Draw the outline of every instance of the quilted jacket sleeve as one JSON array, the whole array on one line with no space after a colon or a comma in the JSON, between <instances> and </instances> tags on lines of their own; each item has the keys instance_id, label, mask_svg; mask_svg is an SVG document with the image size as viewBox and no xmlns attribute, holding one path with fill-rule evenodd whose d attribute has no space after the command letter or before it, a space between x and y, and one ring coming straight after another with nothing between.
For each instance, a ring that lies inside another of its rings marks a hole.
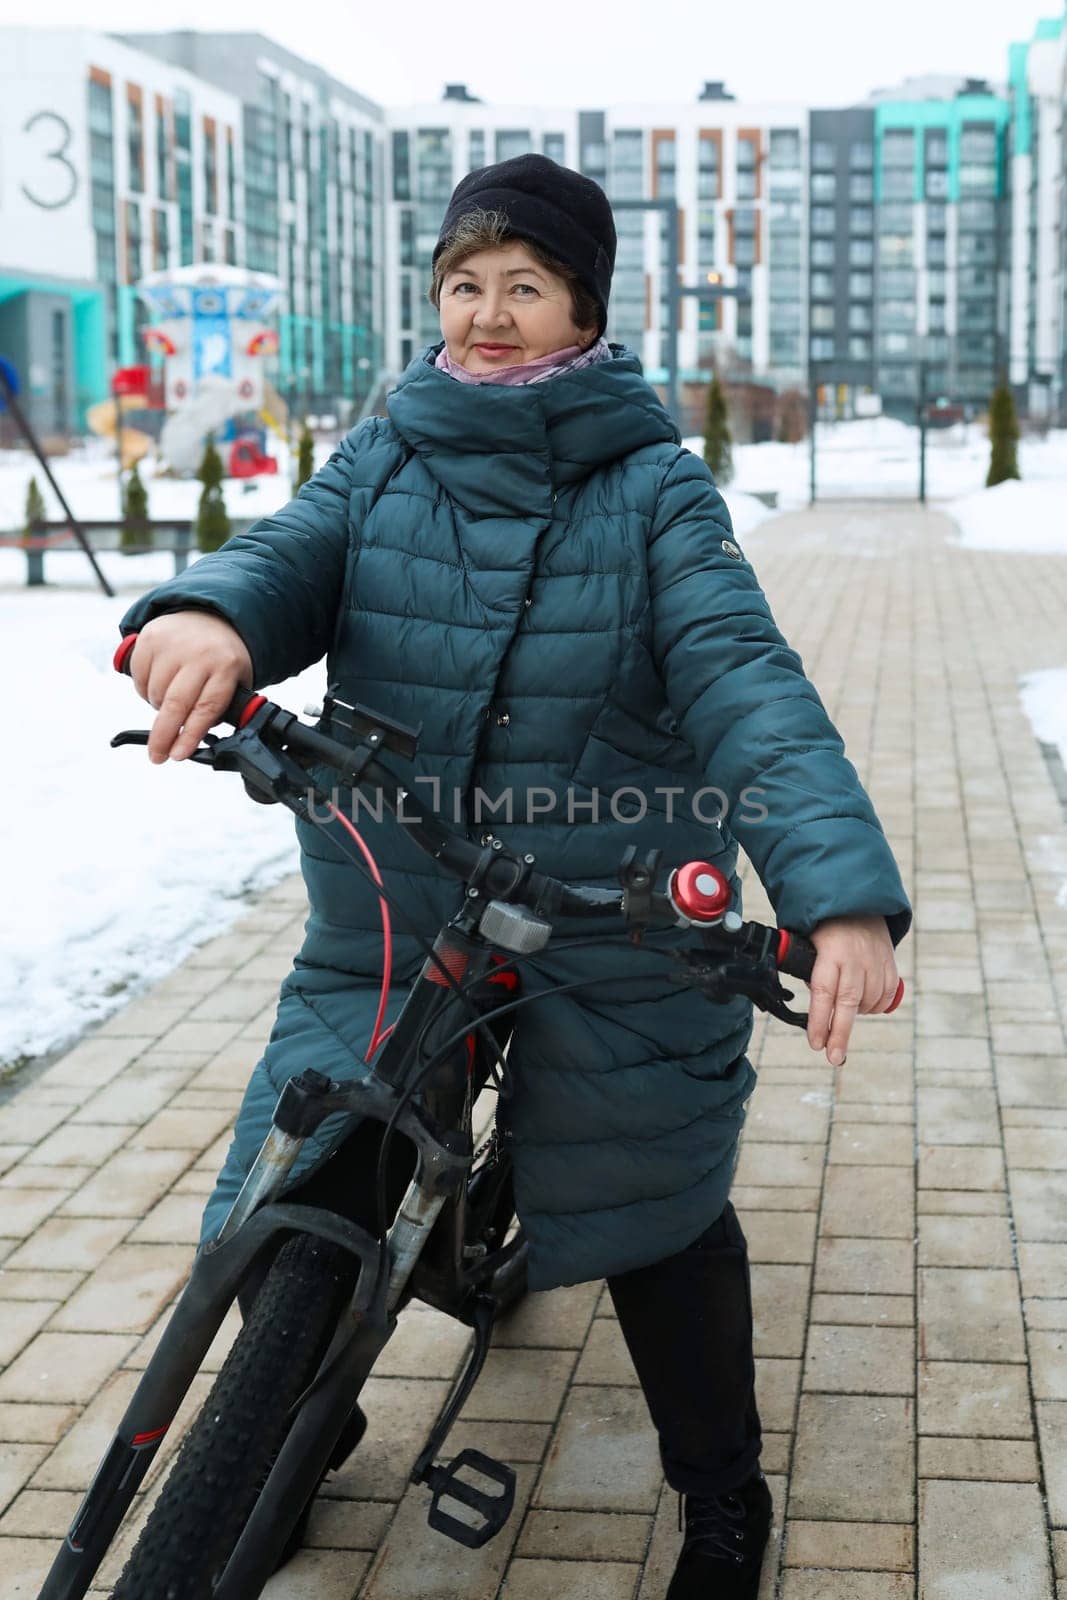
<instances>
[{"instance_id":1,"label":"quilted jacket sleeve","mask_svg":"<svg viewBox=\"0 0 1067 1600\"><path fill-rule=\"evenodd\" d=\"M726 795L728 825L754 864L782 926L807 935L824 919L840 915L885 915L895 944L907 933L912 914L893 855L870 800L799 657L780 634L751 566L723 544L735 546L728 512L706 465L691 453L681 452L664 477L651 529L648 556L655 658L681 733L697 753L707 784Z\"/></svg>"},{"instance_id":2,"label":"quilted jacket sleeve","mask_svg":"<svg viewBox=\"0 0 1067 1600\"><path fill-rule=\"evenodd\" d=\"M373 430L367 424L346 436L331 457L286 506L228 541L221 549L196 561L188 570L148 592L123 616L120 626L124 636L162 613L185 609L207 609L220 615L239 632L252 657L254 684L278 683L321 658L330 645L342 594L348 546L353 473L362 452L373 443Z\"/></svg>"}]
</instances>

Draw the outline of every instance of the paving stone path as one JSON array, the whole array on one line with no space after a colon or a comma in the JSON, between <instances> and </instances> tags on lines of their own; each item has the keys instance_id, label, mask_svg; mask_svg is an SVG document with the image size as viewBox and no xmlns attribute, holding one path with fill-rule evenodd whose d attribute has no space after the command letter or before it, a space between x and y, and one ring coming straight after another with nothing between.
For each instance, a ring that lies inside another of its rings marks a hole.
<instances>
[{"instance_id":1,"label":"paving stone path","mask_svg":"<svg viewBox=\"0 0 1067 1600\"><path fill-rule=\"evenodd\" d=\"M878 806L917 904L917 931L900 952L911 998L893 1019L860 1019L846 1065L835 1072L783 1026L758 1027L752 1053L759 1075L733 1196L752 1248L759 1397L777 1516L763 1600L1064 1600L1067 1595L1067 958L1067 827L1047 764L1019 707L1019 675L1067 660L1067 560L960 551L944 515L903 506L839 506L775 519L748 542L783 629L802 654ZM4 1596L33 1597L185 1276L203 1202L302 925L302 890L292 879L265 896L256 910L0 1107L0 1583ZM424 1491L407 1488L406 1474L464 1354L461 1332L430 1310L412 1310L369 1388L369 1436L315 1508L307 1548L266 1591L271 1600L662 1600L677 1547L676 1498L664 1491L643 1403L602 1285L533 1297L505 1327L455 1437L510 1459L520 1474L517 1510L504 1534L473 1554L427 1531ZM98 1575L105 1594L130 1544L127 1534ZM175 1429L147 1484L156 1488L180 1429ZM749 873L749 910L770 914ZM215 1369L234 1330L230 1322L208 1361Z\"/></svg>"}]
</instances>

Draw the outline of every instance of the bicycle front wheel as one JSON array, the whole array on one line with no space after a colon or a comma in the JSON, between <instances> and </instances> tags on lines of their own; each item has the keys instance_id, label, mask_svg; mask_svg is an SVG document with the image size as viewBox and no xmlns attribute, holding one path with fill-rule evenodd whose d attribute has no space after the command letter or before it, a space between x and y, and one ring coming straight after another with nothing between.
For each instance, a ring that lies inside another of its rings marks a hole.
<instances>
[{"instance_id":1,"label":"bicycle front wheel","mask_svg":"<svg viewBox=\"0 0 1067 1600\"><path fill-rule=\"evenodd\" d=\"M314 1236L301 1234L288 1240L276 1257L204 1405L191 1426L156 1503L113 1592L113 1600L209 1600L291 1426L290 1408L315 1376L358 1268L347 1251Z\"/></svg>"}]
</instances>

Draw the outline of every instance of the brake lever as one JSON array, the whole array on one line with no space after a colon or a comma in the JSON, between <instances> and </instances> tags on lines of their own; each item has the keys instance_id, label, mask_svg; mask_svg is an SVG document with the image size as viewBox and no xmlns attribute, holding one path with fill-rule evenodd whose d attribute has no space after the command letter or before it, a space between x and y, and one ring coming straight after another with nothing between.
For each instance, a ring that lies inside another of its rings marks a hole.
<instances>
[{"instance_id":1,"label":"brake lever","mask_svg":"<svg viewBox=\"0 0 1067 1600\"><path fill-rule=\"evenodd\" d=\"M768 955L753 962L730 959L711 961L687 951L673 951L673 955L684 970L670 974L671 982L695 988L713 1003L724 1004L739 994L744 995L761 1009L790 1025L807 1029L808 1013L790 1010L787 1002L793 999L795 993L784 988L772 958Z\"/></svg>"}]
</instances>

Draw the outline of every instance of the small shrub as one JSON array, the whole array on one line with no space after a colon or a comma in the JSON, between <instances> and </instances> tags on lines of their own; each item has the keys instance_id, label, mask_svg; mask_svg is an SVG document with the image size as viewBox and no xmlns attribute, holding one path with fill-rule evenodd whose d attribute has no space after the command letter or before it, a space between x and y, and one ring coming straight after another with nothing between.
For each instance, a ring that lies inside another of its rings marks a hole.
<instances>
[{"instance_id":1,"label":"small shrub","mask_svg":"<svg viewBox=\"0 0 1067 1600\"><path fill-rule=\"evenodd\" d=\"M732 441L725 390L716 372L709 383L706 400L704 440L704 459L719 484L727 484L733 474Z\"/></svg>"},{"instance_id":2,"label":"small shrub","mask_svg":"<svg viewBox=\"0 0 1067 1600\"><path fill-rule=\"evenodd\" d=\"M35 476L31 476L27 487L24 514L24 529L26 538L38 536L43 532L47 517L46 505Z\"/></svg>"},{"instance_id":3,"label":"small shrub","mask_svg":"<svg viewBox=\"0 0 1067 1600\"><path fill-rule=\"evenodd\" d=\"M989 435L991 443L991 458L986 484L991 487L1008 480L1020 478L1017 456L1017 446L1020 432L1014 398L1006 379L1002 378L991 398L989 414Z\"/></svg>"},{"instance_id":4,"label":"small shrub","mask_svg":"<svg viewBox=\"0 0 1067 1600\"><path fill-rule=\"evenodd\" d=\"M298 444L297 469L294 490L298 491L312 476L314 471L314 439L305 421L300 434Z\"/></svg>"},{"instance_id":5,"label":"small shrub","mask_svg":"<svg viewBox=\"0 0 1067 1600\"><path fill-rule=\"evenodd\" d=\"M138 465L134 464L125 486L122 525L120 532L120 549L127 551L143 549L151 545L152 537L149 514L147 489L140 475Z\"/></svg>"}]
</instances>

